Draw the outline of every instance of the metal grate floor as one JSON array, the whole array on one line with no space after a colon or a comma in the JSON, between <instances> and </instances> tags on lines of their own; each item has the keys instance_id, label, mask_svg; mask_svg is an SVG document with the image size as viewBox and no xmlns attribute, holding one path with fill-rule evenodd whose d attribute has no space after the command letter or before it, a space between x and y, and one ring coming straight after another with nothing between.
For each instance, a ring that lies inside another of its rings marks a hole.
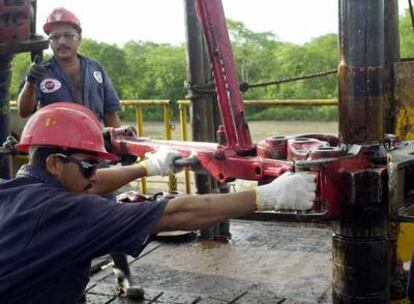
<instances>
[{"instance_id":1,"label":"metal grate floor","mask_svg":"<svg viewBox=\"0 0 414 304\"><path fill-rule=\"evenodd\" d=\"M227 244L210 241L199 241L194 239L183 242L165 242L155 241L149 244L139 258L129 260L136 285L145 288L145 299L141 301L134 301L118 297L114 292L114 278L111 267L107 267L94 273L88 286L87 299L90 304L121 303L210 304L245 304L249 303L259 304L263 303L306 304L316 303L331 304L331 231L329 226L304 223L276 223L240 220L231 220L232 240Z\"/></svg>"}]
</instances>

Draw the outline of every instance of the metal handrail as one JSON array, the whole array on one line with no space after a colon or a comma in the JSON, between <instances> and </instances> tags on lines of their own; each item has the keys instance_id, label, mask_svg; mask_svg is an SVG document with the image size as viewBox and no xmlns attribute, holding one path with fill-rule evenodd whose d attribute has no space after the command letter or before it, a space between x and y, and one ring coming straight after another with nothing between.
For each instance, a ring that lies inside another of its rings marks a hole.
<instances>
[{"instance_id":1,"label":"metal handrail","mask_svg":"<svg viewBox=\"0 0 414 304\"><path fill-rule=\"evenodd\" d=\"M269 106L273 107L278 106L286 106L297 107L302 106L307 107L334 106L338 105L337 99L292 99L290 100L244 100L244 105L248 107L261 106Z\"/></svg>"},{"instance_id":2,"label":"metal handrail","mask_svg":"<svg viewBox=\"0 0 414 304\"><path fill-rule=\"evenodd\" d=\"M138 136L144 136L143 119L143 115L142 111L143 107L147 107L151 106L162 107L164 116L164 136L166 140L170 140L172 137L172 117L171 104L172 104L170 100L121 100L120 102L122 106L127 107L134 107L136 116L136 127ZM175 175L171 174L169 177L169 190L173 191L177 190L177 181ZM141 180L141 189L143 193L147 192L146 178L142 177ZM142 160L142 158L139 159Z\"/></svg>"},{"instance_id":3,"label":"metal handrail","mask_svg":"<svg viewBox=\"0 0 414 304\"><path fill-rule=\"evenodd\" d=\"M169 141L172 137L172 132L173 127L172 120L172 104L171 100L150 100L141 99L137 100L121 100L120 102L123 107L134 107L135 111L136 127L138 136L144 136L143 120L144 121L142 108L146 107L154 106L163 108L164 120L164 138ZM260 106L271 107L285 107L289 106L294 107L310 107L333 106L339 105L337 99L292 99L288 100L244 100L243 102L246 107L249 108ZM177 103L179 109L180 125L180 138L183 142L189 140L187 124L189 109L192 104L191 100L178 100ZM184 172L185 193L191 194L191 189L190 172L186 169ZM169 191L176 191L177 183L175 176L171 175L169 178ZM147 190L146 178L141 178L141 189L144 194ZM17 101L10 101L9 106L11 111L17 109Z\"/></svg>"}]
</instances>

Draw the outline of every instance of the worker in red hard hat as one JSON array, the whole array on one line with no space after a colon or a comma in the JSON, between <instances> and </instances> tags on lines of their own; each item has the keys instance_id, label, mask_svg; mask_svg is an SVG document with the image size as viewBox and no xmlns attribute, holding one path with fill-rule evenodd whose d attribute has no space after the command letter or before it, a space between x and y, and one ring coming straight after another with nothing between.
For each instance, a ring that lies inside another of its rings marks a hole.
<instances>
[{"instance_id":1,"label":"worker in red hard hat","mask_svg":"<svg viewBox=\"0 0 414 304\"><path fill-rule=\"evenodd\" d=\"M43 27L44 32L49 35L51 32L54 25L61 24L66 24L70 25L76 29L79 34L82 32L81 25L79 20L75 14L68 10L62 7L58 8L55 8L48 16L46 22Z\"/></svg>"},{"instance_id":2,"label":"worker in red hard hat","mask_svg":"<svg viewBox=\"0 0 414 304\"><path fill-rule=\"evenodd\" d=\"M27 117L33 114L38 107L42 107L60 100L72 101L86 106L93 111L104 127L120 127L118 112L121 108L119 99L110 79L102 66L95 61L77 53L82 39L82 27L78 18L73 12L61 7L55 9L49 14L43 27L44 31L49 37L50 46L53 51L53 57L45 63L36 61L30 66L23 86L17 100L18 113L23 117ZM121 295L133 298L142 297L143 289L134 286L126 255L115 253L111 255L115 263L114 272L116 276L116 288ZM114 199L114 194L106 194Z\"/></svg>"},{"instance_id":3,"label":"worker in red hard hat","mask_svg":"<svg viewBox=\"0 0 414 304\"><path fill-rule=\"evenodd\" d=\"M102 66L97 62L77 53L82 39L82 30L80 21L75 14L64 8L56 8L49 14L43 28L49 38L50 46L53 52L53 57L45 63L34 62L30 67L17 100L18 113L23 117L27 117L34 113L38 108L60 100L72 101L86 106L94 112L98 118L106 126L117 127L121 124L117 113L121 108L119 99L110 79Z\"/></svg>"},{"instance_id":4,"label":"worker in red hard hat","mask_svg":"<svg viewBox=\"0 0 414 304\"><path fill-rule=\"evenodd\" d=\"M99 169L99 162L117 158L105 150L99 123L92 112L80 105L60 102L42 108L30 118L23 131L17 150L29 153L29 164L19 170L15 179L0 184L0 303L60 303L74 303L82 293L88 281L88 273L92 259L110 252L122 252L135 256L139 254L149 236L161 231L176 230L193 230L210 226L227 218L246 215L256 210L306 210L312 207L315 196L315 176L309 172L295 173L288 172L268 184L249 190L233 193L183 196L157 201L148 201L137 203L119 203L105 199L100 194L110 192L140 177L156 175L166 176L172 172L174 160L179 156L176 151L160 149L138 164L128 166Z\"/></svg>"}]
</instances>

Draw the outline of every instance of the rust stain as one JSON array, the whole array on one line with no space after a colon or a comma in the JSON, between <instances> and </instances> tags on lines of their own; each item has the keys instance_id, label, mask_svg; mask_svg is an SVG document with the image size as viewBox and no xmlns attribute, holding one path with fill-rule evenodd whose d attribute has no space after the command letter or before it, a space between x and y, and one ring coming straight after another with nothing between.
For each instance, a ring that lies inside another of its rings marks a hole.
<instances>
[{"instance_id":1,"label":"rust stain","mask_svg":"<svg viewBox=\"0 0 414 304\"><path fill-rule=\"evenodd\" d=\"M414 138L414 107L407 106L406 104L402 104L397 113L396 120L396 135L400 138L406 140L413 140Z\"/></svg>"}]
</instances>

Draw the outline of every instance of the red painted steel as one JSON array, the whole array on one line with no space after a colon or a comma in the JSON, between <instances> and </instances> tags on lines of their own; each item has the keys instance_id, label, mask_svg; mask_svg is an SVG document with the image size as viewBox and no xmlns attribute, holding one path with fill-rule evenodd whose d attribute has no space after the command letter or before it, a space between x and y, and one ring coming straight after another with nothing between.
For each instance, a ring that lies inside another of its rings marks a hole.
<instances>
[{"instance_id":1,"label":"red painted steel","mask_svg":"<svg viewBox=\"0 0 414 304\"><path fill-rule=\"evenodd\" d=\"M36 0L21 0L19 1L5 0L0 2L0 58L6 60L11 55L23 52L31 52L33 56L40 54L42 50L48 48L48 40L35 33L35 22Z\"/></svg>"},{"instance_id":2,"label":"red painted steel","mask_svg":"<svg viewBox=\"0 0 414 304\"><path fill-rule=\"evenodd\" d=\"M369 147L357 146L347 150L341 145L334 145L340 141L332 135L312 134L285 137L285 152L280 152L281 147L261 144L261 149L256 150L261 152L246 156L238 155L234 149L214 143L155 140L137 137L124 129L107 128L106 132L110 135L112 151L120 156L129 154L142 156L163 146L179 151L184 159L196 155L198 164L190 163L186 166L193 170L205 170L218 181L223 183L238 179L254 180L264 183L268 182L288 171L294 171L309 170L318 173L318 197L311 212L302 212L300 216L313 216L317 218L331 218L339 216L341 200L344 198L341 194L343 184L342 179L345 173L371 168ZM285 157L273 158L265 157L261 155L284 155Z\"/></svg>"},{"instance_id":3,"label":"red painted steel","mask_svg":"<svg viewBox=\"0 0 414 304\"><path fill-rule=\"evenodd\" d=\"M209 52L209 56L219 104L225 131L227 147L233 149L239 154L244 155L253 150L253 147L248 126L244 116L244 107L242 97L239 89L239 85L230 41L221 0L214 0L204 1L198 0L196 3L199 17L202 25Z\"/></svg>"},{"instance_id":4,"label":"red painted steel","mask_svg":"<svg viewBox=\"0 0 414 304\"><path fill-rule=\"evenodd\" d=\"M197 164L188 162L187 167L194 170L202 169L208 171L217 181L224 183L237 179L255 180L261 183L267 183L287 171L309 170L318 173L318 192L317 199L312 210L308 212L291 213L296 215L313 217L317 219L322 219L338 217L343 196L344 175L372 168L370 147L353 145L343 145L337 136L322 134L305 134L294 136L274 136L261 141L256 145L252 143L247 122L244 117L244 109L238 80L222 5L220 0L197 0L197 12L201 22L206 40L223 123L218 132L225 133L225 142L221 145L214 143L166 141L153 140L146 138L139 138L125 130L119 129L108 129L109 136L113 152L121 155L131 154L141 156L162 146L167 146L180 152L184 158L188 158L196 154Z\"/></svg>"},{"instance_id":5,"label":"red painted steel","mask_svg":"<svg viewBox=\"0 0 414 304\"><path fill-rule=\"evenodd\" d=\"M0 42L1 44L10 45L24 41L30 40L30 18L31 20L30 12L31 11L29 0L17 2L18 1L0 1L0 35L1 39Z\"/></svg>"}]
</instances>

